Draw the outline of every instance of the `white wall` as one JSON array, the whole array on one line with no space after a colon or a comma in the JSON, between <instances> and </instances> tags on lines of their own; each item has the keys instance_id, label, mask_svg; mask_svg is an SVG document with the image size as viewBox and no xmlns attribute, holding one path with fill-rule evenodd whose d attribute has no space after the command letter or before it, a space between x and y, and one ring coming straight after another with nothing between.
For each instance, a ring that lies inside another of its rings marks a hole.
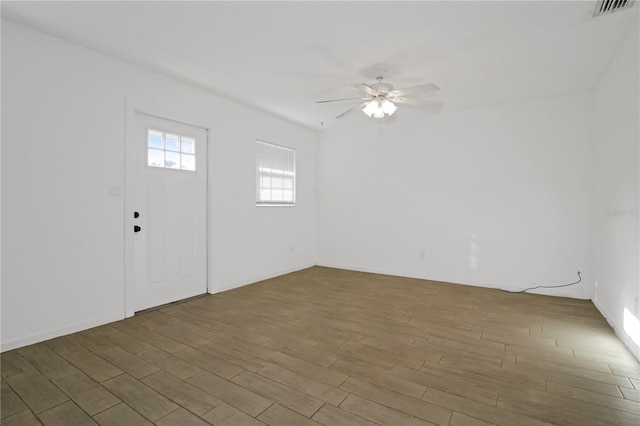
<instances>
[{"instance_id":1,"label":"white wall","mask_svg":"<svg viewBox=\"0 0 640 426\"><path fill-rule=\"evenodd\" d=\"M630 325L629 317L625 325L624 310L628 310L636 319L640 318L640 299L639 204L640 181L639 168L639 145L640 137L639 122L640 112L639 33L637 23L616 54L595 90L596 131L594 157L594 273L597 286L594 301L622 339L640 360L640 329L634 344L625 330Z\"/></svg>"},{"instance_id":2,"label":"white wall","mask_svg":"<svg viewBox=\"0 0 640 426\"><path fill-rule=\"evenodd\" d=\"M319 143L319 241L318 262L325 265L513 290L542 284L551 285L576 281L578 269L582 272L583 282L576 286L539 292L590 299L593 291L590 200L591 192L592 94L575 94L550 99L432 115L400 109L395 123L383 128L355 118L356 126L345 126L324 132Z\"/></svg>"},{"instance_id":3,"label":"white wall","mask_svg":"<svg viewBox=\"0 0 640 426\"><path fill-rule=\"evenodd\" d=\"M315 264L316 184L316 147L317 133L255 110L3 19L2 31L2 351L122 318L125 311L125 223L124 198L107 198L108 186L125 186L125 97L135 105L144 105L172 116L168 117L211 129L210 154L211 179L210 256L212 292L223 290ZM256 208L255 203L255 138L297 148L298 203L295 208Z\"/></svg>"}]
</instances>

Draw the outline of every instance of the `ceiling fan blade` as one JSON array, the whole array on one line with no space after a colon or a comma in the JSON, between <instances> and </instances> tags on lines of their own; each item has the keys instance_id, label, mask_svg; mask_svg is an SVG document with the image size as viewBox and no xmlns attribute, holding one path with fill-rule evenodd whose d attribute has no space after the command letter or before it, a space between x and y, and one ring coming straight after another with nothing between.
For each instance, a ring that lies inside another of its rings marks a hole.
<instances>
[{"instance_id":1,"label":"ceiling fan blade","mask_svg":"<svg viewBox=\"0 0 640 426\"><path fill-rule=\"evenodd\" d=\"M353 112L359 109L361 109L368 104L369 101L367 101L355 106L339 115L334 118L338 119L343 118L347 116Z\"/></svg>"},{"instance_id":2,"label":"ceiling fan blade","mask_svg":"<svg viewBox=\"0 0 640 426\"><path fill-rule=\"evenodd\" d=\"M436 111L440 109L444 104L443 102L431 100L417 99L412 98L408 97L396 97L391 99L392 102L405 105L428 110Z\"/></svg>"},{"instance_id":3,"label":"ceiling fan blade","mask_svg":"<svg viewBox=\"0 0 640 426\"><path fill-rule=\"evenodd\" d=\"M336 102L340 101L357 100L366 100L370 98L356 97L358 98L348 98L336 99L328 100L316 101L316 103L321 103Z\"/></svg>"},{"instance_id":4,"label":"ceiling fan blade","mask_svg":"<svg viewBox=\"0 0 640 426\"><path fill-rule=\"evenodd\" d=\"M370 86L365 83L362 83L358 84L354 84L351 86L360 90L364 90L367 94L374 97L380 95L379 91Z\"/></svg>"},{"instance_id":5,"label":"ceiling fan blade","mask_svg":"<svg viewBox=\"0 0 640 426\"><path fill-rule=\"evenodd\" d=\"M399 97L418 94L424 93L428 93L440 90L440 87L433 83L428 83L424 84L396 90L389 92L389 97Z\"/></svg>"}]
</instances>

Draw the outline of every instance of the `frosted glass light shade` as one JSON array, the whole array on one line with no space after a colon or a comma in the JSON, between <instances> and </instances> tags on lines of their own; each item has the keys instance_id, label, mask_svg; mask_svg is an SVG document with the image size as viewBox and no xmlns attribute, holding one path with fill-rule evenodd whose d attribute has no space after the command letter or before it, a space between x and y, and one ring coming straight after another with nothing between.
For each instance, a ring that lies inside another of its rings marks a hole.
<instances>
[{"instance_id":1,"label":"frosted glass light shade","mask_svg":"<svg viewBox=\"0 0 640 426\"><path fill-rule=\"evenodd\" d=\"M378 101L374 100L370 102L363 108L363 111L367 116L372 117L374 113L378 112L379 108L378 105Z\"/></svg>"},{"instance_id":2,"label":"frosted glass light shade","mask_svg":"<svg viewBox=\"0 0 640 426\"><path fill-rule=\"evenodd\" d=\"M395 104L388 100L384 100L382 103L382 111L390 116L397 110L397 106Z\"/></svg>"},{"instance_id":3,"label":"frosted glass light shade","mask_svg":"<svg viewBox=\"0 0 640 426\"><path fill-rule=\"evenodd\" d=\"M381 100L374 99L368 103L363 109L363 111L367 116L375 118L384 118L385 114L391 116L397 109L396 105L390 101L385 99Z\"/></svg>"}]
</instances>

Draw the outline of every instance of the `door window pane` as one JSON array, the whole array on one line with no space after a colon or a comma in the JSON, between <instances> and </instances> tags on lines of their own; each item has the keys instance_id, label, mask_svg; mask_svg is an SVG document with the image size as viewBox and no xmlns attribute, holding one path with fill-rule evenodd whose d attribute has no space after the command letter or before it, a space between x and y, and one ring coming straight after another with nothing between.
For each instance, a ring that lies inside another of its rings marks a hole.
<instances>
[{"instance_id":1,"label":"door window pane","mask_svg":"<svg viewBox=\"0 0 640 426\"><path fill-rule=\"evenodd\" d=\"M163 143L162 132L155 131L151 130L149 130L148 137L148 147L151 148L155 148L162 149L163 147Z\"/></svg>"},{"instance_id":2,"label":"door window pane","mask_svg":"<svg viewBox=\"0 0 640 426\"><path fill-rule=\"evenodd\" d=\"M156 149L150 148L148 150L148 166L157 167L165 167L164 158L164 152L165 151Z\"/></svg>"},{"instance_id":3,"label":"door window pane","mask_svg":"<svg viewBox=\"0 0 640 426\"><path fill-rule=\"evenodd\" d=\"M165 167L167 168L176 169L180 169L180 155L179 153L171 152L167 151L165 154Z\"/></svg>"},{"instance_id":4,"label":"door window pane","mask_svg":"<svg viewBox=\"0 0 640 426\"><path fill-rule=\"evenodd\" d=\"M190 138L182 137L181 140L181 152L189 154L193 154L196 152L194 151L195 145L195 140Z\"/></svg>"},{"instance_id":5,"label":"door window pane","mask_svg":"<svg viewBox=\"0 0 640 426\"><path fill-rule=\"evenodd\" d=\"M181 166L182 170L195 171L195 157L194 155L186 154L182 154L181 159Z\"/></svg>"},{"instance_id":6,"label":"door window pane","mask_svg":"<svg viewBox=\"0 0 640 426\"><path fill-rule=\"evenodd\" d=\"M175 151L179 151L178 145L178 141L179 137L176 135L170 134L166 134L165 141L166 150Z\"/></svg>"}]
</instances>

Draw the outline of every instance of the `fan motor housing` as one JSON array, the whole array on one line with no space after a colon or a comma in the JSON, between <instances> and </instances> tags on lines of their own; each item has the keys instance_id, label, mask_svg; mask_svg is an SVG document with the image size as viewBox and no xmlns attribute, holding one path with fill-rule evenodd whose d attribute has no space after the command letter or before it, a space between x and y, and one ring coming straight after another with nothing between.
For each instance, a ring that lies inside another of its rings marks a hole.
<instances>
[{"instance_id":1,"label":"fan motor housing","mask_svg":"<svg viewBox=\"0 0 640 426\"><path fill-rule=\"evenodd\" d=\"M387 93L393 90L393 86L391 84L383 82L378 82L370 85L372 88L380 92Z\"/></svg>"}]
</instances>

